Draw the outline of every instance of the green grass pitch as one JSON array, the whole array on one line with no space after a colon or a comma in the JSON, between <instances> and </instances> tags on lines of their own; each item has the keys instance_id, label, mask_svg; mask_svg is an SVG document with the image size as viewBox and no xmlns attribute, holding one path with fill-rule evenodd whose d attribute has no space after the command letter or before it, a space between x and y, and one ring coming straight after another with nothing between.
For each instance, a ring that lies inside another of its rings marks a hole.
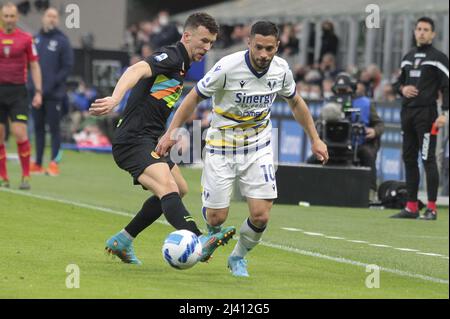
<instances>
[{"instance_id":1,"label":"green grass pitch","mask_svg":"<svg viewBox=\"0 0 450 319\"><path fill-rule=\"evenodd\" d=\"M116 167L110 155L66 152L62 164L62 175L56 178L37 176L32 178L32 191L23 193L17 190L20 171L18 162L8 162L12 186L10 191L0 190L0 240L2 244L2 257L0 261L0 298L276 298L449 298L449 225L447 209L441 208L439 218L435 223L413 220L392 220L387 217L396 211L381 210L275 205L271 213L271 221L262 243L248 255L250 278L234 278L226 267L226 260L236 241L218 249L209 264L199 264L190 270L178 271L169 267L162 258L161 247L164 239L173 229L161 220L142 233L135 241L135 251L144 264L140 266L127 265L104 254L104 244L107 238L124 227L148 196L141 188L132 186L131 177ZM190 194L183 200L201 228L205 228L201 215L200 182L201 170L183 169L183 173L190 186ZM233 201L227 223L239 228L248 213L246 203ZM66 288L66 266L76 264L80 270L80 287L73 289ZM380 266L379 288L366 288L366 278L373 273L365 271L368 264Z\"/></svg>"}]
</instances>

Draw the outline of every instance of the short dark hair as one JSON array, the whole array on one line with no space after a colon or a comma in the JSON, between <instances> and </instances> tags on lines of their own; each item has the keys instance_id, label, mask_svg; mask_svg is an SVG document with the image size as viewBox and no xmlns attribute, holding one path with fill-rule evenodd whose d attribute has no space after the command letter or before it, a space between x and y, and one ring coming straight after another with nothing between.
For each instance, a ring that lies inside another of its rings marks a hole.
<instances>
[{"instance_id":1,"label":"short dark hair","mask_svg":"<svg viewBox=\"0 0 450 319\"><path fill-rule=\"evenodd\" d=\"M277 40L279 39L280 31L278 27L275 23L268 21L259 21L257 22L256 22L252 25L250 34L252 38L253 37L257 34L259 34L265 36L274 36Z\"/></svg>"},{"instance_id":2,"label":"short dark hair","mask_svg":"<svg viewBox=\"0 0 450 319\"><path fill-rule=\"evenodd\" d=\"M198 13L191 14L187 19L184 26L184 30L191 28L195 29L201 26L205 27L210 32L213 34L218 34L219 30L219 27L217 23L213 17L206 13L202 12L198 12Z\"/></svg>"},{"instance_id":3,"label":"short dark hair","mask_svg":"<svg viewBox=\"0 0 450 319\"><path fill-rule=\"evenodd\" d=\"M431 25L431 29L434 33L435 27L434 20L428 17L424 16L424 17L419 18L416 23L416 27L417 26L419 22L423 22L427 23Z\"/></svg>"}]
</instances>

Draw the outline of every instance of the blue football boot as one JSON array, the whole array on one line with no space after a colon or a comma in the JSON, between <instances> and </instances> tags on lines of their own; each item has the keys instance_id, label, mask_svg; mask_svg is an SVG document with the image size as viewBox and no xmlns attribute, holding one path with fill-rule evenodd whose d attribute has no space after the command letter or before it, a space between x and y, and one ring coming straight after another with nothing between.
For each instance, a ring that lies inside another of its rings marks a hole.
<instances>
[{"instance_id":1,"label":"blue football boot","mask_svg":"<svg viewBox=\"0 0 450 319\"><path fill-rule=\"evenodd\" d=\"M249 275L247 269L247 260L242 257L238 256L230 256L228 259L228 267L231 271L233 275L233 276L240 277L249 277Z\"/></svg>"},{"instance_id":2,"label":"blue football boot","mask_svg":"<svg viewBox=\"0 0 450 319\"><path fill-rule=\"evenodd\" d=\"M132 241L123 234L124 233L119 232L107 240L105 249L106 253L117 256L125 263L141 265L141 261L137 258L134 252Z\"/></svg>"}]
</instances>

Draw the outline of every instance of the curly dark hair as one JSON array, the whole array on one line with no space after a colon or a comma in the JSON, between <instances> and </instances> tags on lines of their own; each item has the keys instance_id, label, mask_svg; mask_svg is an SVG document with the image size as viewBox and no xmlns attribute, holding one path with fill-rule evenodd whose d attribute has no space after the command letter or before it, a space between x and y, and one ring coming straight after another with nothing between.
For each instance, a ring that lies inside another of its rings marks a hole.
<instances>
[{"instance_id":1,"label":"curly dark hair","mask_svg":"<svg viewBox=\"0 0 450 319\"><path fill-rule=\"evenodd\" d=\"M184 30L192 28L194 29L199 27L200 26L204 26L210 32L213 34L218 34L219 32L219 27L217 23L213 17L206 13L202 12L198 12L198 13L191 14L187 19L184 26Z\"/></svg>"},{"instance_id":2,"label":"curly dark hair","mask_svg":"<svg viewBox=\"0 0 450 319\"><path fill-rule=\"evenodd\" d=\"M272 22L268 21L259 21L257 22L256 22L252 25L250 34L252 38L253 37L257 34L259 34L265 36L273 36L277 39L279 39L280 31L276 24Z\"/></svg>"}]
</instances>

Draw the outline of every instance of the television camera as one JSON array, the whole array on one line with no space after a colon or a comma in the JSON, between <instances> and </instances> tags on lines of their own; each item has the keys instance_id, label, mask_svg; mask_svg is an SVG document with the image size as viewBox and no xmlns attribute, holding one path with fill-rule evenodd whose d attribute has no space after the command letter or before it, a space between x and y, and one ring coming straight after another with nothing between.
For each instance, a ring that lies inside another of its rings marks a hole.
<instances>
[{"instance_id":1,"label":"television camera","mask_svg":"<svg viewBox=\"0 0 450 319\"><path fill-rule=\"evenodd\" d=\"M327 145L330 156L330 163L336 164L357 165L360 163L357 155L359 146L365 142L365 126L361 119L361 109L353 107L353 101L356 91L357 82L347 73L340 73L337 77L332 89L335 95L327 100L321 111L320 118L316 124L320 137Z\"/></svg>"}]
</instances>

